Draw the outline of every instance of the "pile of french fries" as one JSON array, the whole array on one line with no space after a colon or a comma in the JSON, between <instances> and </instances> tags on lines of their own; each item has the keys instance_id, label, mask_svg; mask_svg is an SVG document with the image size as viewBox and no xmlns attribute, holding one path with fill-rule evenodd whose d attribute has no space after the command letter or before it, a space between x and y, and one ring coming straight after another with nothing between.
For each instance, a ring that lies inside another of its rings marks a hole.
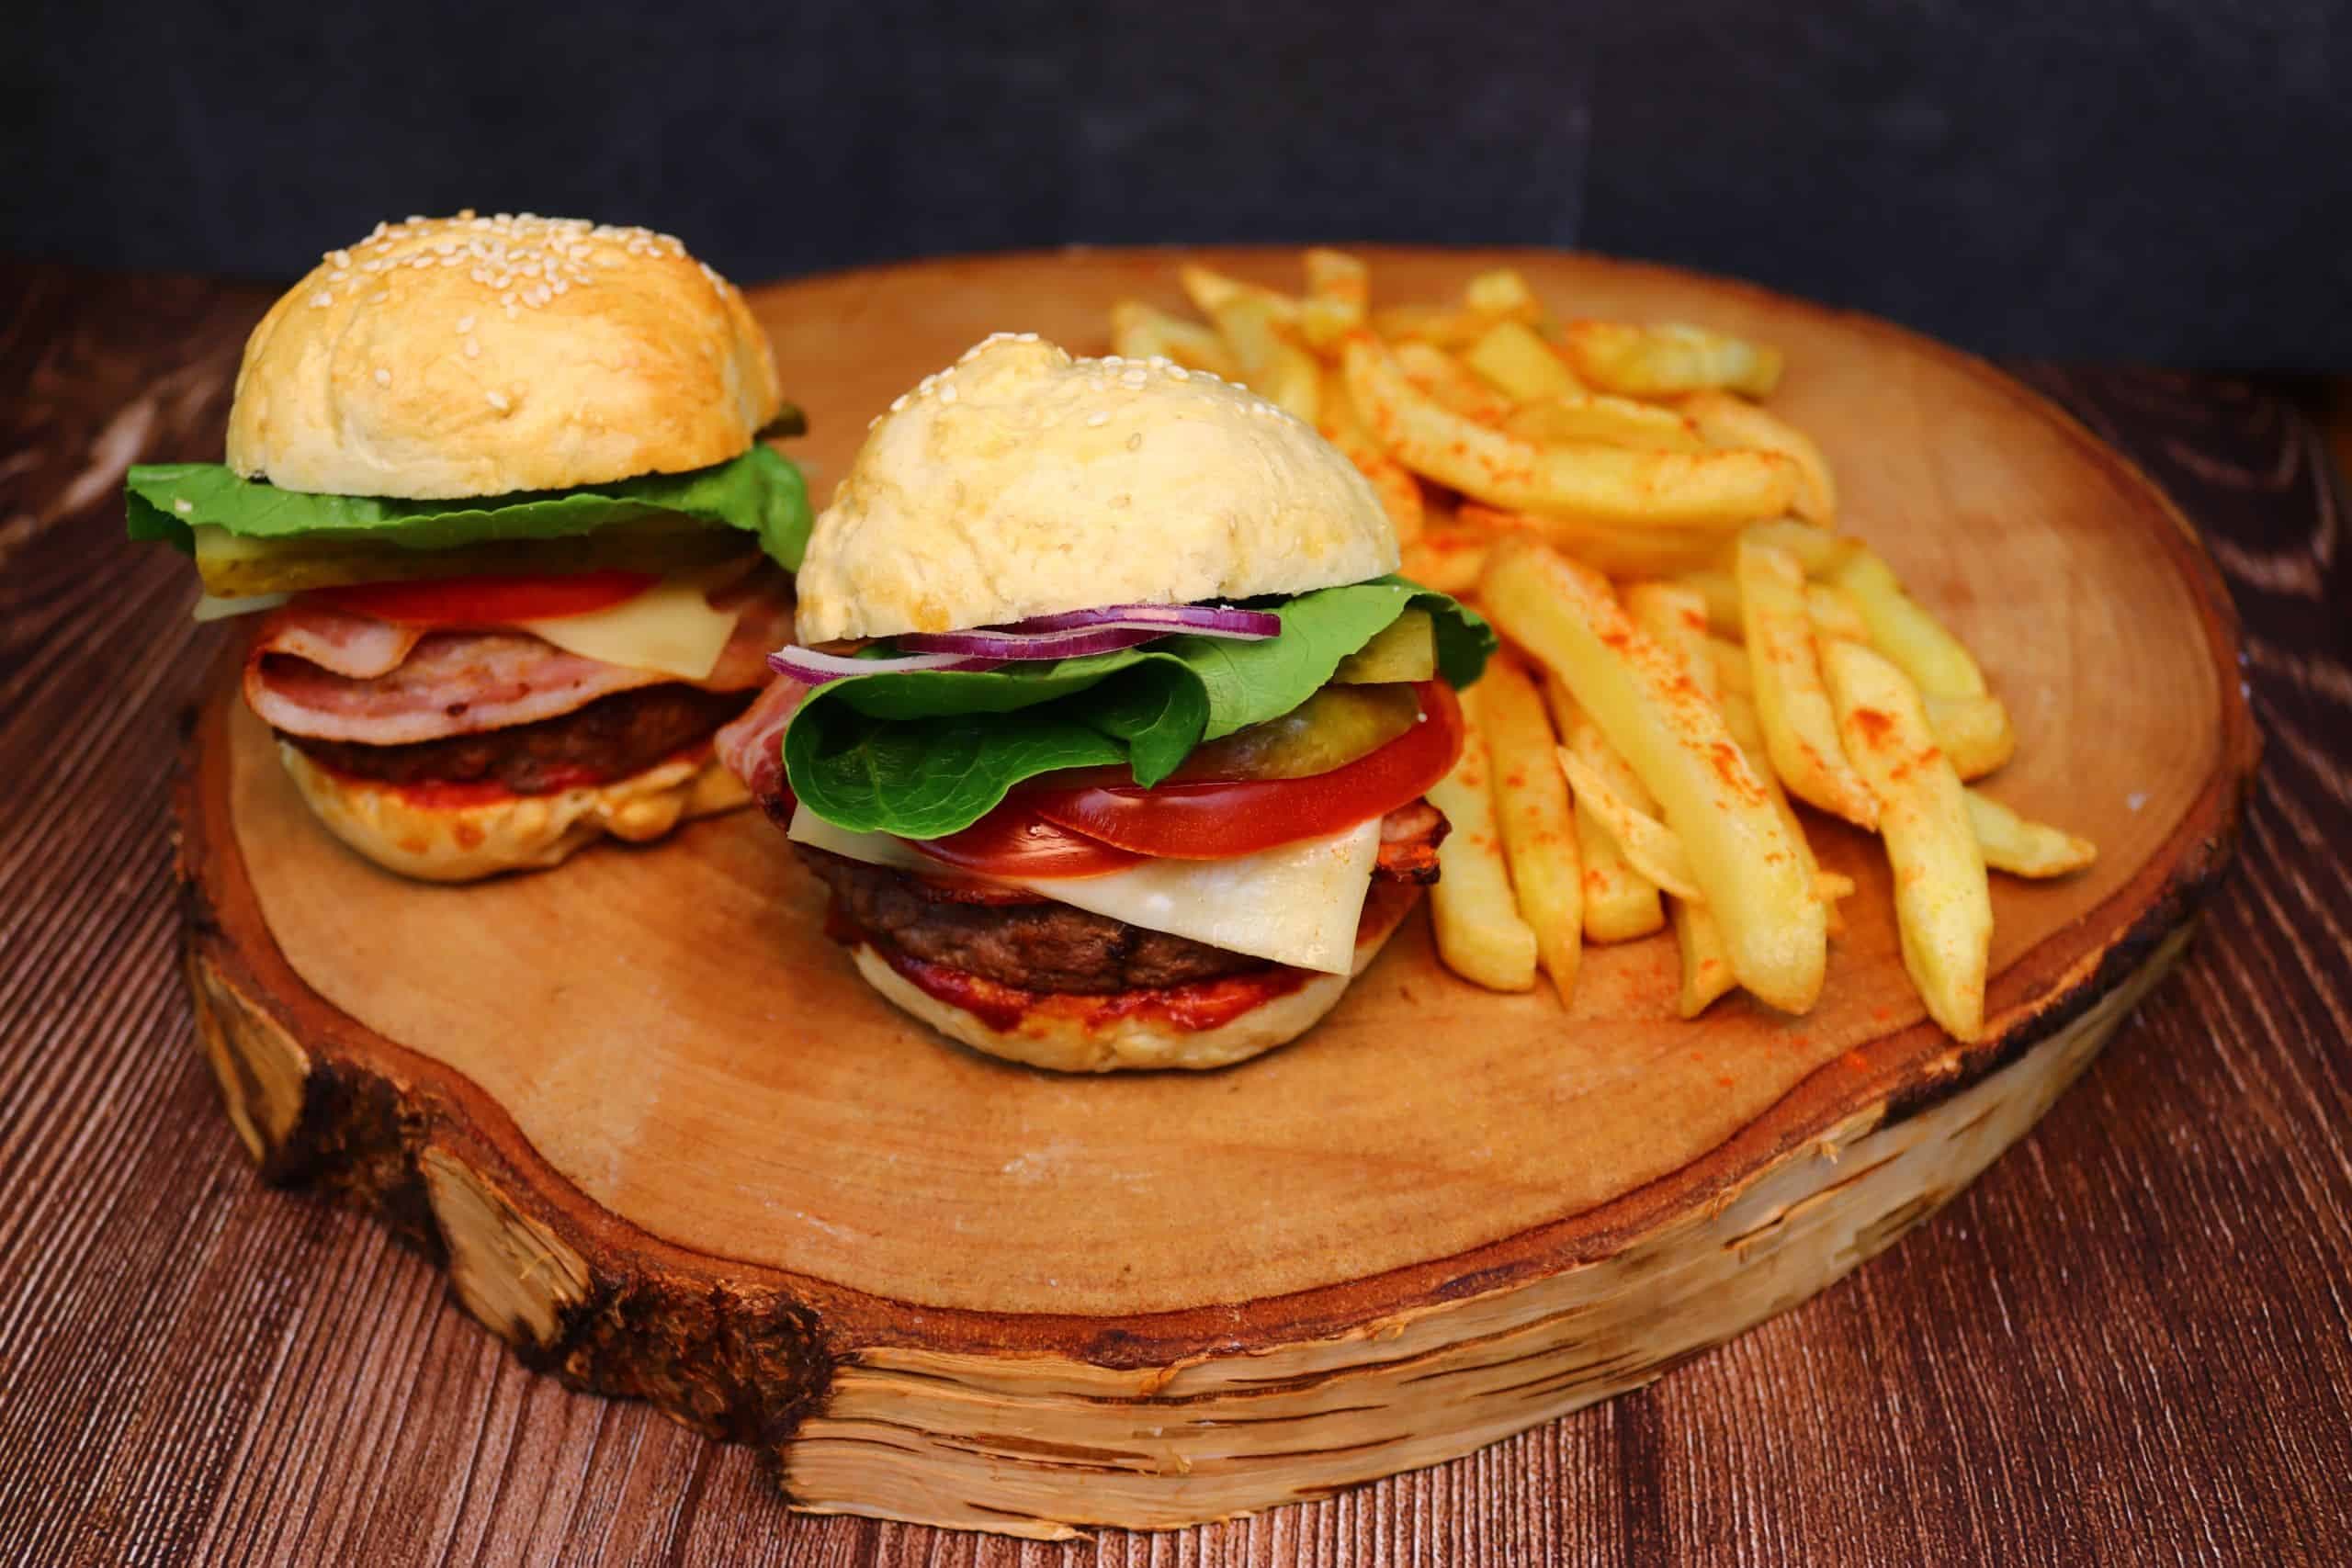
<instances>
[{"instance_id":1,"label":"pile of french fries","mask_svg":"<svg viewBox=\"0 0 2352 1568\"><path fill-rule=\"evenodd\" d=\"M1540 968L1566 1002L1586 943L1644 939L1670 926L1680 953L1679 1014L1691 1019L1736 987L1781 1012L1803 1013L1818 1000L1849 879L1821 867L1793 802L1879 835L1889 861L1904 963L1932 1019L1961 1041L1981 1038L1992 926L1987 868L2024 877L2064 876L2093 863L2089 841L2023 818L1971 786L2015 751L2009 716L1971 655L1861 540L1838 532L1838 490L1818 446L1762 406L1782 370L1779 350L1692 326L1555 319L1514 269L1480 273L1455 304L1373 307L1367 265L1340 251L1308 249L1298 296L1191 265L1181 279L1203 322L1124 300L1112 312L1114 353L1173 361L1241 382L1320 430L1367 476L1397 532L1408 576L1475 602L1510 646L1465 697L1471 730L1461 761L1429 796L1452 820L1430 906L1440 957L1460 976L1496 990L1531 990Z\"/></svg>"}]
</instances>

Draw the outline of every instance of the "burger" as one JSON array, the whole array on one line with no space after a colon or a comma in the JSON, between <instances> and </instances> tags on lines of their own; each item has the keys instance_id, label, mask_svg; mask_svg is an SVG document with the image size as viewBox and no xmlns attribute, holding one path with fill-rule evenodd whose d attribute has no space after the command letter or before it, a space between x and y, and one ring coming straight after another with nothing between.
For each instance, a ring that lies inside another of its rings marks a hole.
<instances>
[{"instance_id":1,"label":"burger","mask_svg":"<svg viewBox=\"0 0 2352 1568\"><path fill-rule=\"evenodd\" d=\"M1464 735L1454 688L1475 680L1494 643L1483 622L1452 600L1398 578L1396 536L1366 480L1312 429L1250 391L1161 360L1078 359L1031 334L997 335L890 405L815 526L799 572L798 643L771 660L783 677L730 736L729 759L830 895L829 926L868 984L913 1016L979 1051L1062 1071L1219 1066L1292 1041L1329 1010L1433 880L1444 820L1421 796L1454 762Z\"/></svg>"},{"instance_id":2,"label":"burger","mask_svg":"<svg viewBox=\"0 0 2352 1568\"><path fill-rule=\"evenodd\" d=\"M787 575L808 538L808 510L799 473L758 437L791 425L770 347L736 289L668 235L579 220L464 212L449 220L409 219L333 253L266 315L245 344L226 435L226 463L140 466L128 473L129 533L189 552L203 584L198 616L251 618L242 689L304 800L331 832L379 865L414 877L452 882L554 863L602 835L650 840L686 818L744 803L744 789L714 758L714 735L766 684L765 652L792 637Z\"/></svg>"}]
</instances>

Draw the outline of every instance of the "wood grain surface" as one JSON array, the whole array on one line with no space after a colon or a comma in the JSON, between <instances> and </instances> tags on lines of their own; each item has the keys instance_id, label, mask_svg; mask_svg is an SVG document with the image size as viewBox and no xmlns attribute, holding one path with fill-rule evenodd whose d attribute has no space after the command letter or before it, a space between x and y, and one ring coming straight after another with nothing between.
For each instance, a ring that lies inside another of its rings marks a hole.
<instances>
[{"instance_id":1,"label":"wood grain surface","mask_svg":"<svg viewBox=\"0 0 2352 1568\"><path fill-rule=\"evenodd\" d=\"M185 621L189 585L172 561L119 547L118 485L130 460L214 457L237 344L267 292L15 266L0 273L0 1550L24 1561L1303 1562L2339 1560L2352 1541L2344 1388L2352 1382L2352 1053L2348 1053L2352 721L2338 504L2312 426L2258 387L2155 375L2035 372L2033 378L2147 468L2200 524L2240 602L2254 700L2271 748L2241 853L2191 955L2035 1134L1903 1248L1784 1318L1635 1393L1450 1465L1232 1526L1051 1548L783 1512L745 1450L715 1447L639 1407L572 1394L524 1371L445 1301L440 1275L355 1216L259 1186L217 1111L176 977L164 806L176 722L217 639Z\"/></svg>"}]
</instances>

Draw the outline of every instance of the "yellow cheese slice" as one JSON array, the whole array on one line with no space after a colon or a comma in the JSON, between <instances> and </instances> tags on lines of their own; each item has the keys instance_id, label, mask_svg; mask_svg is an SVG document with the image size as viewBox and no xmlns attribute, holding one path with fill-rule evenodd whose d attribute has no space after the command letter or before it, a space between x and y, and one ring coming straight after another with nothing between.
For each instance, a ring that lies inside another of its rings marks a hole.
<instances>
[{"instance_id":1,"label":"yellow cheese slice","mask_svg":"<svg viewBox=\"0 0 2352 1568\"><path fill-rule=\"evenodd\" d=\"M1334 837L1306 840L1226 861L1148 860L1127 869L1093 876L1025 880L994 879L1111 919L1297 967L1337 975L1352 972L1357 927L1378 852L1381 824L1376 818ZM944 869L892 836L840 829L802 807L789 827L791 839L852 859L898 869L939 874Z\"/></svg>"},{"instance_id":2,"label":"yellow cheese slice","mask_svg":"<svg viewBox=\"0 0 2352 1568\"><path fill-rule=\"evenodd\" d=\"M707 679L733 632L739 614L711 608L699 580L681 577L667 579L636 597L601 611L520 624L521 628L566 651L611 664L655 671L690 682Z\"/></svg>"}]
</instances>

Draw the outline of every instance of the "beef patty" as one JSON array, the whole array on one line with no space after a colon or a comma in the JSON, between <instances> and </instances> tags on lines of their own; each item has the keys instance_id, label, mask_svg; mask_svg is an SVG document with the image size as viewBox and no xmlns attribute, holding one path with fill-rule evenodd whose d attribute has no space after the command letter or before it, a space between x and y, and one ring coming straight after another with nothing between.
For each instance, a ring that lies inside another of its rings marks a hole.
<instances>
[{"instance_id":1,"label":"beef patty","mask_svg":"<svg viewBox=\"0 0 2352 1568\"><path fill-rule=\"evenodd\" d=\"M435 740L387 746L323 739L278 732L317 762L334 772L387 784L494 783L523 795L620 779L646 770L701 740L747 707L756 694L751 691L712 692L680 683L665 683L615 694L554 718Z\"/></svg>"},{"instance_id":2,"label":"beef patty","mask_svg":"<svg viewBox=\"0 0 2352 1568\"><path fill-rule=\"evenodd\" d=\"M930 878L849 859L796 842L795 852L832 890L834 920L922 959L1027 990L1092 995L1176 986L1275 967L1270 962L1079 909L1026 891L944 877ZM1389 814L1374 877L1379 882L1424 885L1436 880L1435 848L1448 831L1445 818L1423 800Z\"/></svg>"},{"instance_id":3,"label":"beef patty","mask_svg":"<svg viewBox=\"0 0 2352 1568\"><path fill-rule=\"evenodd\" d=\"M925 879L797 844L794 851L832 891L837 917L916 957L1028 990L1074 994L1109 994L1140 987L1163 987L1272 967L1268 961L1135 926L1035 896L989 892L976 899L969 886Z\"/></svg>"}]
</instances>

